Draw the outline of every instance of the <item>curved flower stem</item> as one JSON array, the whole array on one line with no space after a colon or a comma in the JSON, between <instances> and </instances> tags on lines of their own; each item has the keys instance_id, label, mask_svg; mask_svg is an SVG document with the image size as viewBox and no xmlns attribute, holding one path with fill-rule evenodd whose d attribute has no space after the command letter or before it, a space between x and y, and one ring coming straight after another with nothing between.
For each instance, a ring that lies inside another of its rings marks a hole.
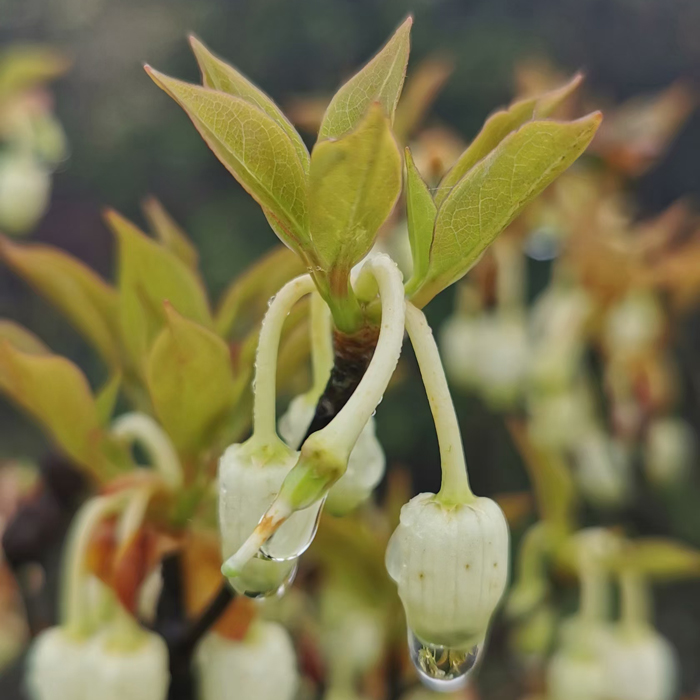
<instances>
[{"instance_id":1,"label":"curved flower stem","mask_svg":"<svg viewBox=\"0 0 700 700\"><path fill-rule=\"evenodd\" d=\"M404 335L405 307L404 291L401 273L390 257L384 254L378 254L371 257L363 268L362 273L369 272L375 277L379 290L382 315L380 335L370 364L355 391L345 405L326 427L310 436L306 443L313 441L314 450L322 445L331 452L342 457L346 462L360 434L381 400L398 362Z\"/></svg>"},{"instance_id":2,"label":"curved flower stem","mask_svg":"<svg viewBox=\"0 0 700 700\"><path fill-rule=\"evenodd\" d=\"M257 351L254 389L253 428L253 439L260 444L271 445L279 442L276 430L276 372L278 351L281 333L286 318L293 306L304 296L315 289L312 278L308 275L303 275L288 282L273 299L264 318L260 332Z\"/></svg>"},{"instance_id":3,"label":"curved flower stem","mask_svg":"<svg viewBox=\"0 0 700 700\"><path fill-rule=\"evenodd\" d=\"M132 443L139 442L147 452L153 466L170 488L174 490L182 486L183 480L183 473L181 464L176 451L169 437L155 420L144 413L134 412L122 415L112 423L112 432L116 437L127 439Z\"/></svg>"},{"instance_id":4,"label":"curved flower stem","mask_svg":"<svg viewBox=\"0 0 700 700\"><path fill-rule=\"evenodd\" d=\"M316 402L322 394L327 384L333 366L334 356L332 341L332 324L330 311L326 303L318 292L314 292L311 298L311 334L312 356L313 384L309 394Z\"/></svg>"},{"instance_id":5,"label":"curved flower stem","mask_svg":"<svg viewBox=\"0 0 700 700\"><path fill-rule=\"evenodd\" d=\"M442 485L437 497L442 502L446 504L468 503L476 498L470 488L459 425L435 339L423 313L408 301L406 307L406 327L416 355L436 428L440 451L442 475Z\"/></svg>"},{"instance_id":6,"label":"curved flower stem","mask_svg":"<svg viewBox=\"0 0 700 700\"><path fill-rule=\"evenodd\" d=\"M376 278L379 290L382 313L381 328L377 345L366 372L352 395L344 406L327 426L309 436L302 446L299 461L287 476L279 493L251 535L235 554L224 563L222 571L226 577L237 576L245 565L293 512L306 508L324 497L330 487L342 474L347 467L348 458L362 430L380 402L398 362L403 340L405 316L405 301L401 274L395 264L388 256L379 254L369 258L364 268Z\"/></svg>"},{"instance_id":7,"label":"curved flower stem","mask_svg":"<svg viewBox=\"0 0 700 700\"><path fill-rule=\"evenodd\" d=\"M608 579L602 567L598 563L589 562L580 572L580 583L581 587L580 600L580 613L582 618L589 622L599 622L605 618L608 611L609 595L609 584Z\"/></svg>"},{"instance_id":8,"label":"curved flower stem","mask_svg":"<svg viewBox=\"0 0 700 700\"><path fill-rule=\"evenodd\" d=\"M87 502L79 511L68 535L68 543L64 557L61 599L61 620L69 632L77 637L83 637L89 634L91 625L86 609L84 583L86 558L91 537L97 525L107 517L119 511L125 502L130 492L122 492L113 495L97 497Z\"/></svg>"}]
</instances>

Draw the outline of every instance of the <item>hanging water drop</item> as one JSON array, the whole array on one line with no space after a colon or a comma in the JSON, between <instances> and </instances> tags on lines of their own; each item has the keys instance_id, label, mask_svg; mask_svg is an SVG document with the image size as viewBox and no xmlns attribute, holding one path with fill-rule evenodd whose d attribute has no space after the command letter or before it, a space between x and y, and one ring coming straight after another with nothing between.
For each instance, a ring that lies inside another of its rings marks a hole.
<instances>
[{"instance_id":1,"label":"hanging water drop","mask_svg":"<svg viewBox=\"0 0 700 700\"><path fill-rule=\"evenodd\" d=\"M295 512L272 536L261 548L259 556L267 560L278 562L285 562L294 561L306 551L314 540L319 525L322 509L325 502L325 498L305 509Z\"/></svg>"},{"instance_id":2,"label":"hanging water drop","mask_svg":"<svg viewBox=\"0 0 700 700\"><path fill-rule=\"evenodd\" d=\"M298 568L298 562L294 562L288 569L280 582L275 582L270 585L263 584L264 579L260 579L260 585L256 585L255 581L246 581L246 585L242 585L241 581L237 579L229 579L229 584L240 594L252 599L258 599L276 597L282 597L291 586L295 580ZM260 561L271 563L267 558L260 554L251 561L251 568L254 572ZM254 575L248 578L254 578Z\"/></svg>"},{"instance_id":3,"label":"hanging water drop","mask_svg":"<svg viewBox=\"0 0 700 700\"><path fill-rule=\"evenodd\" d=\"M449 692L461 689L467 685L471 673L478 661L481 649L480 644L466 649L453 648L422 642L409 627L408 634L408 644L411 660L418 673L420 680L426 687L439 692Z\"/></svg>"}]
</instances>

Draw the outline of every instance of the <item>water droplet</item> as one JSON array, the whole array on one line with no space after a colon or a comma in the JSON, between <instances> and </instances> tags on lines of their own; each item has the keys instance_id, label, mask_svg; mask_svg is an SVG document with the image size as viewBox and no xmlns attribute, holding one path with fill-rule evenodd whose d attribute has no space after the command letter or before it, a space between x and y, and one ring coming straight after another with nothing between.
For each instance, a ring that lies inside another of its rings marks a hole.
<instances>
[{"instance_id":1,"label":"water droplet","mask_svg":"<svg viewBox=\"0 0 700 700\"><path fill-rule=\"evenodd\" d=\"M245 596L252 599L260 599L274 597L281 598L291 586L295 580L299 564L295 562L282 582L278 585L272 588L263 590L243 590L233 581L229 582L235 590ZM262 560L268 558L257 554Z\"/></svg>"},{"instance_id":2,"label":"water droplet","mask_svg":"<svg viewBox=\"0 0 700 700\"><path fill-rule=\"evenodd\" d=\"M259 556L266 559L278 562L290 561L296 559L304 553L311 545L318 529L323 505L326 497L305 509L295 512L272 536L261 548Z\"/></svg>"},{"instance_id":3,"label":"water droplet","mask_svg":"<svg viewBox=\"0 0 700 700\"><path fill-rule=\"evenodd\" d=\"M459 649L423 642L409 628L408 635L408 643L411 660L417 671L421 681L426 687L439 692L451 692L463 688L467 685L471 671L475 668L479 658L481 647L475 644L471 649Z\"/></svg>"}]
</instances>

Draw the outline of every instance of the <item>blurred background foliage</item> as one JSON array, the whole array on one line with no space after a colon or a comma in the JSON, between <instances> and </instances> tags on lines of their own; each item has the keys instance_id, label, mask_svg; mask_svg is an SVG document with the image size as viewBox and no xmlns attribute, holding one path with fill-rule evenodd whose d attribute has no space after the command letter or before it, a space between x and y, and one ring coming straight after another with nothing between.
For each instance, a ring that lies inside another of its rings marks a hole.
<instances>
[{"instance_id":1,"label":"blurred background foliage","mask_svg":"<svg viewBox=\"0 0 700 700\"><path fill-rule=\"evenodd\" d=\"M72 69L53 86L56 113L65 130L70 152L55 174L51 207L31 238L65 249L110 278L115 245L100 216L107 205L142 223L140 204L149 195L156 195L190 235L200 252L202 272L215 300L234 276L277 241L256 203L244 193L206 147L187 119L142 71L144 61L187 80L197 80L197 69L186 41L186 32L194 33L268 92L283 108L310 94L328 95L379 46L409 11L416 19L410 68L436 51L454 61L454 71L435 104L427 124L447 124L468 141L492 110L512 100L516 65L529 60L546 60L568 75L581 68L587 74L584 90L592 107L601 109L637 95L659 91L680 78L695 88L700 80L700 3L693 0L319 0L0 0L0 47L19 41L46 43L67 54ZM413 492L438 488L437 442L421 384L403 380L389 393L377 417L379 435L392 462L406 465L414 475ZM475 491L485 495L526 490L529 481L502 419L474 397L456 397ZM681 197L697 204L700 197L700 113L695 113L686 123L660 165L632 183L640 217L656 214ZM94 386L106 379L94 353L50 306L4 269L0 274L0 316L16 319L37 333L56 353L66 355L84 368ZM683 661L700 658L700 589L695 582L662 587L658 618L660 629L679 646ZM689 313L674 340L682 378L684 414L697 432L700 421L700 318ZM41 456L47 445L38 431L0 397L0 457ZM442 295L427 311L436 327L453 308L452 293ZM530 261L531 297L548 279L550 263ZM698 687L700 672L697 662L684 664L686 688ZM700 515L695 515L698 526L683 526L684 538L700 546ZM677 536L672 519L660 518L653 525Z\"/></svg>"}]
</instances>

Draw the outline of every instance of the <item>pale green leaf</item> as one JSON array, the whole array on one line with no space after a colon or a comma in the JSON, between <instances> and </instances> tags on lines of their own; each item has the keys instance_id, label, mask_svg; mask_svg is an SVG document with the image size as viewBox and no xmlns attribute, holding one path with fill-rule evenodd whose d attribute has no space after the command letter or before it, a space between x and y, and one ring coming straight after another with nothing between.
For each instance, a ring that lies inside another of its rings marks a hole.
<instances>
[{"instance_id":1,"label":"pale green leaf","mask_svg":"<svg viewBox=\"0 0 700 700\"><path fill-rule=\"evenodd\" d=\"M33 333L19 324L8 319L0 319L0 342L7 340L12 346L21 351L28 354L50 354L49 348Z\"/></svg>"},{"instance_id":2,"label":"pale green leaf","mask_svg":"<svg viewBox=\"0 0 700 700\"><path fill-rule=\"evenodd\" d=\"M233 67L210 52L208 48L195 37L191 35L190 43L200 68L204 85L211 88L240 98L259 108L279 125L286 133L295 148L300 162L307 173L309 168L309 154L305 144L298 133L273 100Z\"/></svg>"},{"instance_id":3,"label":"pale green leaf","mask_svg":"<svg viewBox=\"0 0 700 700\"><path fill-rule=\"evenodd\" d=\"M119 307L118 314L125 346L137 369L142 371L151 345L164 323L163 301L168 300L179 313L207 327L211 327L213 323L204 290L197 276L172 252L148 237L130 222L112 210L106 213L107 222L117 238L119 262L118 282L119 290Z\"/></svg>"},{"instance_id":4,"label":"pale green leaf","mask_svg":"<svg viewBox=\"0 0 700 700\"><path fill-rule=\"evenodd\" d=\"M105 478L114 470L114 466L107 463L102 449L106 436L101 427L96 404L86 379L79 368L63 357L50 354L28 354L14 347L6 340L0 343L0 389L35 418L69 457L99 478Z\"/></svg>"},{"instance_id":5,"label":"pale green leaf","mask_svg":"<svg viewBox=\"0 0 700 700\"><path fill-rule=\"evenodd\" d=\"M153 405L160 421L179 451L187 455L193 455L211 439L214 431L220 426L234 399L234 380L229 349L226 343L211 331L177 313L172 307L166 305L167 324L154 344L148 362L147 381Z\"/></svg>"},{"instance_id":6,"label":"pale green leaf","mask_svg":"<svg viewBox=\"0 0 700 700\"><path fill-rule=\"evenodd\" d=\"M650 537L632 541L613 562L621 571L632 570L643 575L659 580L667 580L700 575L700 551L685 544L668 539Z\"/></svg>"},{"instance_id":7,"label":"pale green leaf","mask_svg":"<svg viewBox=\"0 0 700 700\"><path fill-rule=\"evenodd\" d=\"M170 250L188 266L193 270L198 270L198 252L186 234L165 209L158 199L150 197L143 204L143 210L149 225L153 233L164 246Z\"/></svg>"},{"instance_id":8,"label":"pale green leaf","mask_svg":"<svg viewBox=\"0 0 700 700\"><path fill-rule=\"evenodd\" d=\"M462 277L477 260L486 248L511 221L524 206L533 199L578 158L593 138L602 118L601 113L595 113L573 122L539 121L529 122L505 138L490 154L471 169L453 189L448 197L438 209L428 272L425 282L415 294L412 302L422 307L439 292Z\"/></svg>"},{"instance_id":9,"label":"pale green leaf","mask_svg":"<svg viewBox=\"0 0 700 700\"><path fill-rule=\"evenodd\" d=\"M70 61L66 55L56 50L41 44L17 43L8 47L0 55L0 99L4 99L16 93L33 89L40 85L58 77L67 71L70 66Z\"/></svg>"},{"instance_id":10,"label":"pale green leaf","mask_svg":"<svg viewBox=\"0 0 700 700\"><path fill-rule=\"evenodd\" d=\"M439 207L451 190L474 165L485 157L510 133L514 131L530 120L546 118L572 94L582 81L582 74L576 74L569 82L558 88L538 96L516 101L505 110L500 110L489 117L479 133L441 182L435 196L435 202Z\"/></svg>"},{"instance_id":11,"label":"pale green leaf","mask_svg":"<svg viewBox=\"0 0 700 700\"><path fill-rule=\"evenodd\" d=\"M17 245L5 239L0 239L0 255L10 267L64 314L74 327L90 341L109 365L116 366L120 361L119 329L117 319L117 295L115 290L82 262L57 249L41 244Z\"/></svg>"},{"instance_id":12,"label":"pale green leaf","mask_svg":"<svg viewBox=\"0 0 700 700\"><path fill-rule=\"evenodd\" d=\"M364 67L339 89L331 101L325 113L319 132L319 140L337 138L354 129L363 117L372 103L379 102L392 123L404 82L410 49L410 32L413 19L409 16L375 57L370 60Z\"/></svg>"},{"instance_id":13,"label":"pale green leaf","mask_svg":"<svg viewBox=\"0 0 700 700\"><path fill-rule=\"evenodd\" d=\"M392 211L401 189L401 156L382 107L375 103L354 131L339 139L318 142L312 151L309 195L311 235L317 259L326 273L339 269L348 271L370 251L379 228Z\"/></svg>"},{"instance_id":14,"label":"pale green leaf","mask_svg":"<svg viewBox=\"0 0 700 700\"><path fill-rule=\"evenodd\" d=\"M287 134L278 123L256 106L242 99L204 87L189 84L169 77L147 67L147 71L159 86L181 105L213 152L239 182L263 208L267 216L276 222L275 231L287 245L302 251L308 243L308 219L306 185L306 173Z\"/></svg>"},{"instance_id":15,"label":"pale green leaf","mask_svg":"<svg viewBox=\"0 0 700 700\"><path fill-rule=\"evenodd\" d=\"M413 263L412 277L406 285L408 294L419 287L427 273L434 226L437 210L429 190L416 167L409 148L405 148L406 174L406 191L407 223Z\"/></svg>"},{"instance_id":16,"label":"pale green leaf","mask_svg":"<svg viewBox=\"0 0 700 700\"><path fill-rule=\"evenodd\" d=\"M111 421L116 405L121 387L122 377L120 373L114 373L98 391L95 398L100 425L107 427Z\"/></svg>"},{"instance_id":17,"label":"pale green leaf","mask_svg":"<svg viewBox=\"0 0 700 700\"><path fill-rule=\"evenodd\" d=\"M223 294L215 318L215 327L218 334L225 338L230 336L234 328L240 326L242 321L259 321L267 309L269 299L288 281L306 271L303 263L294 252L283 246L278 246L251 266L241 275L235 279Z\"/></svg>"}]
</instances>

